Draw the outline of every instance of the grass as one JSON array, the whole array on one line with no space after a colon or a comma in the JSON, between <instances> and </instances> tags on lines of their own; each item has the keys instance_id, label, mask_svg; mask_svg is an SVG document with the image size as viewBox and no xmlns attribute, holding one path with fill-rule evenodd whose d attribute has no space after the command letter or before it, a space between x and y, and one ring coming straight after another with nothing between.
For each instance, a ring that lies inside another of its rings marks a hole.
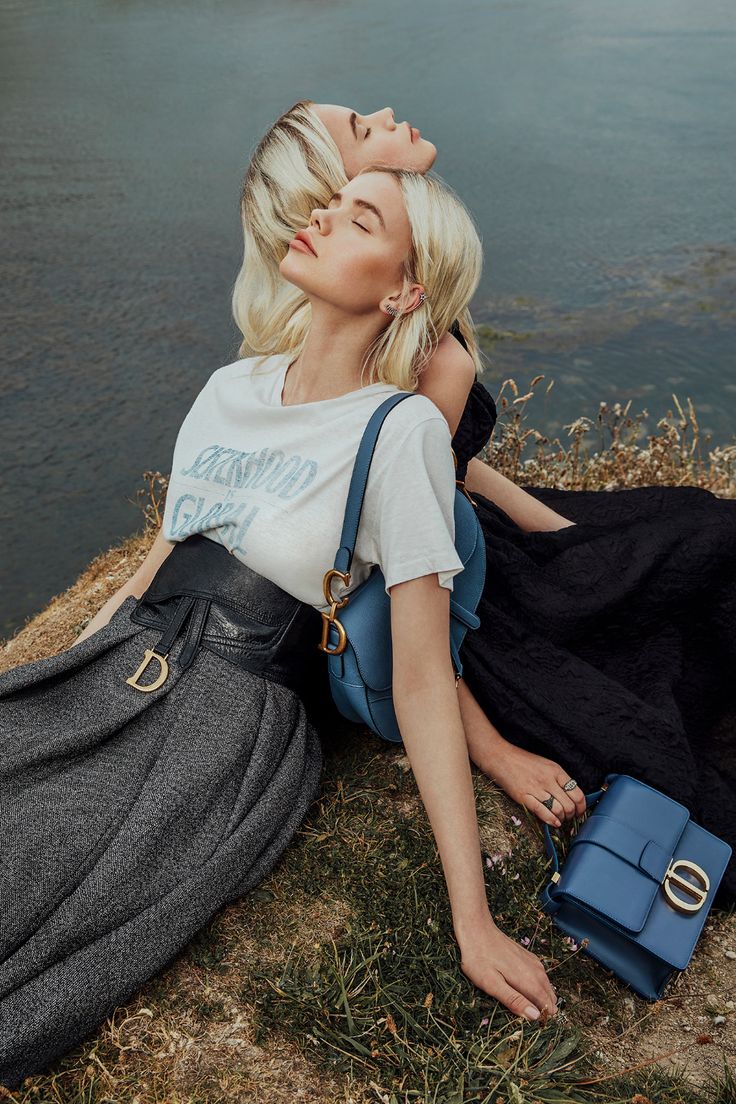
<instances>
[{"instance_id":1,"label":"grass","mask_svg":"<svg viewBox=\"0 0 736 1104\"><path fill-rule=\"evenodd\" d=\"M296 882L305 886L332 885L339 871L343 898L351 903L351 920L342 930L313 948L289 947L277 970L253 975L243 996L256 1010L262 1036L294 1038L326 1068L367 1082L386 1104L431 1101L483 1104L502 1102L630 1101L635 1094L658 1102L706 1100L680 1077L652 1063L627 1072L616 1069L585 1033L584 1025L605 1015L626 1031L625 989L609 973L573 948L536 904L536 895L549 876L540 834L531 815L526 817L528 831L505 824L512 848L485 855L489 906L500 927L539 954L563 997L560 1015L542 1025L522 1022L469 983L462 973L437 853L410 774L403 774L401 753L381 752L365 764L365 735L358 733L332 762L315 820L291 859ZM480 821L490 826L500 813L492 786L483 775L474 775ZM638 1001L638 1019L655 1014L647 1002Z\"/></svg>"},{"instance_id":2,"label":"grass","mask_svg":"<svg viewBox=\"0 0 736 1104\"><path fill-rule=\"evenodd\" d=\"M325 740L326 766L320 797L277 869L255 891L216 914L166 969L152 979L90 1038L15 1093L0 1089L0 1100L65 1104L276 1104L298 1102L477 1104L725 1104L736 1100L731 1023L736 967L723 950L736 947L736 917L712 912L689 969L674 980L663 1001L643 1001L567 940L535 903L548 874L540 823L477 770L474 775L489 905L500 927L539 954L558 989L560 1011L554 1019L532 1023L518 1019L470 983L461 972L444 880L430 828L404 751L347 722ZM709 449L701 439L691 402L668 411L646 443L640 443L639 420L618 404L602 408L596 424L582 418L568 427L567 446L528 427L528 409L544 377L536 376L524 390L505 380L498 397L499 423L484 458L520 484L590 489L686 482L736 498L736 446ZM78 581L23 626L0 652L2 668L63 649L144 558L161 520L166 479L149 471L138 497L145 521L143 531L95 559ZM716 1027L713 1008L723 1009L728 1023ZM557 837L565 854L567 828Z\"/></svg>"}]
</instances>

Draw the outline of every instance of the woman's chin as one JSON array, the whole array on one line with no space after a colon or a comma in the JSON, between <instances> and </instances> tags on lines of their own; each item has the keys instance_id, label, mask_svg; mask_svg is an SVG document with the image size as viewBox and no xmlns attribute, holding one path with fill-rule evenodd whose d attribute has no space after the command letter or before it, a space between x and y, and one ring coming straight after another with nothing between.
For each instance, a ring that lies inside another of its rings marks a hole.
<instances>
[{"instance_id":1,"label":"woman's chin","mask_svg":"<svg viewBox=\"0 0 736 1104\"><path fill-rule=\"evenodd\" d=\"M298 287L302 290L305 290L299 277L299 266L298 261L295 262L292 256L294 251L290 250L279 264L279 269L283 278L288 282Z\"/></svg>"},{"instance_id":2,"label":"woman's chin","mask_svg":"<svg viewBox=\"0 0 736 1104\"><path fill-rule=\"evenodd\" d=\"M425 172L432 168L437 156L437 148L433 143L422 138L421 141L426 148L426 167L421 171Z\"/></svg>"}]
</instances>

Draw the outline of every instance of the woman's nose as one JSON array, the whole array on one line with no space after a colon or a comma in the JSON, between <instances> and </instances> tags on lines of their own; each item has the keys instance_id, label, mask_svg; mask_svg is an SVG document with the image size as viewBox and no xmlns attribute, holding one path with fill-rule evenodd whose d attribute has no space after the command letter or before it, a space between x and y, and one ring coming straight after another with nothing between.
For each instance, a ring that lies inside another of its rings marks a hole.
<instances>
[{"instance_id":1,"label":"woman's nose","mask_svg":"<svg viewBox=\"0 0 736 1104\"><path fill-rule=\"evenodd\" d=\"M311 214L309 221L309 226L316 228L319 233L323 233L327 222L329 218L329 212L325 209L314 209Z\"/></svg>"},{"instance_id":2,"label":"woman's nose","mask_svg":"<svg viewBox=\"0 0 736 1104\"><path fill-rule=\"evenodd\" d=\"M380 124L386 126L390 129L395 129L395 125L394 110L390 107L386 107L377 111L371 116L365 117L375 121L376 124Z\"/></svg>"}]
</instances>

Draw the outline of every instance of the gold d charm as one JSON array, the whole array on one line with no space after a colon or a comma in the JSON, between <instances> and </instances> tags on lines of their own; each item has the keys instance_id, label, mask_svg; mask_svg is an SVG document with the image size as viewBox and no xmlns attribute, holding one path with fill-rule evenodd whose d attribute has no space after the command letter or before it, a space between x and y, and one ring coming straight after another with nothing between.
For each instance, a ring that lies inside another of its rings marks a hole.
<instances>
[{"instance_id":1,"label":"gold d charm","mask_svg":"<svg viewBox=\"0 0 736 1104\"><path fill-rule=\"evenodd\" d=\"M329 613L321 611L321 615L323 622L321 641L318 645L318 649L331 655L340 655L346 647L347 639L344 627L335 616L336 609L341 608L349 602L349 596L345 596L339 601L331 592L332 581L334 577L338 577L346 587L350 582L350 572L345 573L333 568L326 572L323 578L323 590L326 600L331 606ZM328 635L331 624L335 627L338 633L338 642L333 649L328 646Z\"/></svg>"},{"instance_id":2,"label":"gold d charm","mask_svg":"<svg viewBox=\"0 0 736 1104\"><path fill-rule=\"evenodd\" d=\"M679 859L672 862L667 870L661 883L666 897L671 904L679 911L685 913L692 913L698 911L705 902L710 885L710 881L706 872L697 864L690 860L684 859ZM678 867L688 870L702 882L702 888L694 884L677 873ZM674 893L672 886L676 886L697 899L692 902L685 901Z\"/></svg>"},{"instance_id":3,"label":"gold d charm","mask_svg":"<svg viewBox=\"0 0 736 1104\"><path fill-rule=\"evenodd\" d=\"M168 653L163 656L148 647L145 651L144 657L134 675L126 679L126 683L143 692L149 692L154 690L161 686L168 676L169 670L167 659ZM147 666L151 659L155 659L159 662L161 669L157 679L152 683L143 685L139 685L137 681Z\"/></svg>"}]
</instances>

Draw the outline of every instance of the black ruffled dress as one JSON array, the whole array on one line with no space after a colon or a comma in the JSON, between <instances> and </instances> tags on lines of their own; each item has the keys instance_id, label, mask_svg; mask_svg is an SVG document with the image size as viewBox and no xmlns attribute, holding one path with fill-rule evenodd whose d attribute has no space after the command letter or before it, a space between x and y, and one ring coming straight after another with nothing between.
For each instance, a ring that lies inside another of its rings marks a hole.
<instances>
[{"instance_id":1,"label":"black ruffled dress","mask_svg":"<svg viewBox=\"0 0 736 1104\"><path fill-rule=\"evenodd\" d=\"M467 634L461 653L466 684L501 735L510 742L560 763L587 793L597 788L608 771L631 774L685 805L695 821L736 848L736 502L695 487L650 486L610 491L571 491L523 485L523 490L576 524L554 531L523 531L498 505L473 491L486 543L488 576L478 610L481 626ZM485 446L495 423L497 409L477 380L453 440L461 479L468 461ZM714 900L725 908L736 900L736 860L733 855Z\"/></svg>"}]
</instances>

